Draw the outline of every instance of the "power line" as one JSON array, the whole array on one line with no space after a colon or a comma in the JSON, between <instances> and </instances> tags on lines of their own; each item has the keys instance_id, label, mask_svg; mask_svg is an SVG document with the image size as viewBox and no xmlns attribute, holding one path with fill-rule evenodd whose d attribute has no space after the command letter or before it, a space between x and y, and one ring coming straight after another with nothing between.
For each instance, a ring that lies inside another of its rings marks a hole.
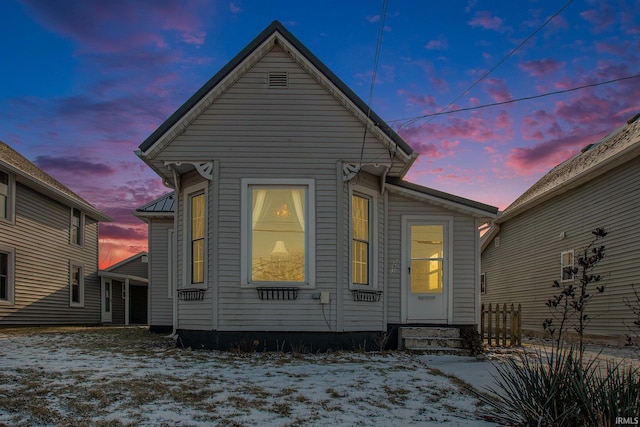
<instances>
[{"instance_id":1,"label":"power line","mask_svg":"<svg viewBox=\"0 0 640 427\"><path fill-rule=\"evenodd\" d=\"M529 100L560 94L566 93L592 87L594 87L617 82L640 77L640 74L633 75L595 83L579 86L568 89L561 90L530 96L504 101L476 106L468 107L447 111L442 111L435 113L401 119L389 120L388 123L408 121L408 123L412 123L423 118L432 117L479 109L491 107ZM406 124L400 127L406 127Z\"/></svg>"},{"instance_id":2,"label":"power line","mask_svg":"<svg viewBox=\"0 0 640 427\"><path fill-rule=\"evenodd\" d=\"M376 79L380 53L384 31L388 4L388 0L383 0L380 25L378 32L375 52L374 57L374 63L367 107L367 120L370 116L371 112L371 106L374 88ZM360 160L361 164L363 160L365 143L366 139L367 126L365 122L361 147Z\"/></svg>"},{"instance_id":3,"label":"power line","mask_svg":"<svg viewBox=\"0 0 640 427\"><path fill-rule=\"evenodd\" d=\"M431 118L443 112L449 107L460 99L501 65L509 58L520 48L540 31L574 1L572 0L568 0L561 8L552 15L540 26L515 47L503 58L495 65L478 79L458 96L453 100L444 106L438 114L430 116ZM420 117L412 121L405 123L401 128L409 125L415 123L415 121L420 120ZM410 133L411 134L422 126L413 129ZM423 126L430 122L430 120L422 125Z\"/></svg>"}]
</instances>

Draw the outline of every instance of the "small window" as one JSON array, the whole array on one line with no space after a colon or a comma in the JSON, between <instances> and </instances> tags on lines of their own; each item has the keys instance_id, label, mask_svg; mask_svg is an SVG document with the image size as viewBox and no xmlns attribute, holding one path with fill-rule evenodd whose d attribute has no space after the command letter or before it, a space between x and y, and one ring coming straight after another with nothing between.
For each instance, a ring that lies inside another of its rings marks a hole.
<instances>
[{"instance_id":1,"label":"small window","mask_svg":"<svg viewBox=\"0 0 640 427\"><path fill-rule=\"evenodd\" d=\"M13 289L14 255L14 250L10 248L0 247L0 304L13 304L13 298L14 294Z\"/></svg>"},{"instance_id":2,"label":"small window","mask_svg":"<svg viewBox=\"0 0 640 427\"><path fill-rule=\"evenodd\" d=\"M482 273L480 277L480 288L481 294L486 294L486 273Z\"/></svg>"},{"instance_id":3,"label":"small window","mask_svg":"<svg viewBox=\"0 0 640 427\"><path fill-rule=\"evenodd\" d=\"M574 251L566 251L561 253L561 281L570 281L574 280Z\"/></svg>"},{"instance_id":4,"label":"small window","mask_svg":"<svg viewBox=\"0 0 640 427\"><path fill-rule=\"evenodd\" d=\"M83 216L80 210L72 207L71 218L70 232L71 236L71 242L78 245L83 245Z\"/></svg>"},{"instance_id":5,"label":"small window","mask_svg":"<svg viewBox=\"0 0 640 427\"><path fill-rule=\"evenodd\" d=\"M84 304L84 281L83 266L71 263L70 266L70 305L73 306L82 307Z\"/></svg>"},{"instance_id":6,"label":"small window","mask_svg":"<svg viewBox=\"0 0 640 427\"><path fill-rule=\"evenodd\" d=\"M369 285L370 265L370 240L371 232L370 209L370 199L353 193L352 198L351 233L352 247L351 253L352 261L352 283L356 285Z\"/></svg>"},{"instance_id":7,"label":"small window","mask_svg":"<svg viewBox=\"0 0 640 427\"><path fill-rule=\"evenodd\" d=\"M12 216L12 211L11 207L12 197L11 192L12 182L11 178L7 172L0 171L0 219L11 220Z\"/></svg>"}]
</instances>

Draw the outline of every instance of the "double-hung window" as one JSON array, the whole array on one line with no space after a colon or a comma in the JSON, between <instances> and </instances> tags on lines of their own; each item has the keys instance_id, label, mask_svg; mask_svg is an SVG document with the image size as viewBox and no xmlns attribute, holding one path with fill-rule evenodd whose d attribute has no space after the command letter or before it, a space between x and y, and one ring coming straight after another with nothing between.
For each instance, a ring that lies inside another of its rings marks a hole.
<instances>
[{"instance_id":1,"label":"double-hung window","mask_svg":"<svg viewBox=\"0 0 640 427\"><path fill-rule=\"evenodd\" d=\"M350 193L350 261L351 265L350 274L352 287L357 288L366 286L367 287L375 288L376 283L376 259L375 255L376 241L376 217L375 213L376 199L376 192L363 187L355 187Z\"/></svg>"},{"instance_id":2,"label":"double-hung window","mask_svg":"<svg viewBox=\"0 0 640 427\"><path fill-rule=\"evenodd\" d=\"M10 178L7 172L0 171L0 219L9 220L11 216L10 201L11 203L10 192Z\"/></svg>"},{"instance_id":3,"label":"double-hung window","mask_svg":"<svg viewBox=\"0 0 640 427\"><path fill-rule=\"evenodd\" d=\"M570 281L574 280L574 251L566 251L561 253L561 281Z\"/></svg>"},{"instance_id":4,"label":"double-hung window","mask_svg":"<svg viewBox=\"0 0 640 427\"><path fill-rule=\"evenodd\" d=\"M0 304L13 304L13 295L14 297L13 287L14 258L15 251L11 248L0 246Z\"/></svg>"},{"instance_id":5,"label":"double-hung window","mask_svg":"<svg viewBox=\"0 0 640 427\"><path fill-rule=\"evenodd\" d=\"M71 262L70 265L70 277L69 281L70 301L70 305L80 307L84 306L84 278L83 269L82 265Z\"/></svg>"},{"instance_id":6,"label":"double-hung window","mask_svg":"<svg viewBox=\"0 0 640 427\"><path fill-rule=\"evenodd\" d=\"M313 285L315 273L314 224L315 220L314 209L314 180L290 180L284 179L262 180L243 179L242 191L243 195L242 214L243 218L242 237L242 283L258 285L264 284Z\"/></svg>"},{"instance_id":7,"label":"double-hung window","mask_svg":"<svg viewBox=\"0 0 640 427\"><path fill-rule=\"evenodd\" d=\"M81 210L72 207L71 212L70 235L71 243L78 245L83 245L83 227L84 219Z\"/></svg>"},{"instance_id":8,"label":"double-hung window","mask_svg":"<svg viewBox=\"0 0 640 427\"><path fill-rule=\"evenodd\" d=\"M184 211L184 215L186 227L184 233L184 250L185 256L183 274L184 281L183 282L186 287L193 286L206 288L207 284L206 276L207 262L207 182L198 184L185 188Z\"/></svg>"},{"instance_id":9,"label":"double-hung window","mask_svg":"<svg viewBox=\"0 0 640 427\"><path fill-rule=\"evenodd\" d=\"M353 193L352 197L351 234L352 246L351 251L352 275L352 283L356 285L370 285L369 277L370 255L370 199Z\"/></svg>"}]
</instances>

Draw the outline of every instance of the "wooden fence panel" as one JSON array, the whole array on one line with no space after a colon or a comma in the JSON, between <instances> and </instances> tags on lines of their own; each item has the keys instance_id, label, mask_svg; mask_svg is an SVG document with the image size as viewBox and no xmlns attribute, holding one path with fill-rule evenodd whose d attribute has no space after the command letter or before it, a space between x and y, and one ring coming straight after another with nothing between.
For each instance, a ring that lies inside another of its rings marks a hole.
<instances>
[{"instance_id":1,"label":"wooden fence panel","mask_svg":"<svg viewBox=\"0 0 640 427\"><path fill-rule=\"evenodd\" d=\"M488 346L505 347L518 346L522 344L521 337L521 319L522 313L521 304L518 304L517 308L512 304L508 308L506 303L504 304L489 305L481 304L481 317L480 332L482 339L486 342Z\"/></svg>"}]
</instances>

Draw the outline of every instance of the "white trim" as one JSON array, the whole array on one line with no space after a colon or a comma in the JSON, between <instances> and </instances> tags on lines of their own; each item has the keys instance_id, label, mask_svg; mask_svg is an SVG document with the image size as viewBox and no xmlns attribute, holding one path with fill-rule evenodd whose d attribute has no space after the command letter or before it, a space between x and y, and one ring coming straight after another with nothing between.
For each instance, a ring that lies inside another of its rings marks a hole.
<instances>
[{"instance_id":1,"label":"white trim","mask_svg":"<svg viewBox=\"0 0 640 427\"><path fill-rule=\"evenodd\" d=\"M85 295L84 288L84 265L80 263L69 260L69 272L68 277L69 281L68 285L69 295L69 307L76 307L80 308L84 307L84 299ZM79 268L79 289L78 302L73 302L73 294L72 290L73 282L72 276L75 268Z\"/></svg>"},{"instance_id":2,"label":"white trim","mask_svg":"<svg viewBox=\"0 0 640 427\"><path fill-rule=\"evenodd\" d=\"M6 299L0 299L0 306L5 305L13 305L15 302L15 249L10 247L4 246L0 246L0 252L7 255L7 297Z\"/></svg>"},{"instance_id":3,"label":"white trim","mask_svg":"<svg viewBox=\"0 0 640 427\"><path fill-rule=\"evenodd\" d=\"M349 289L378 289L378 247L378 237L379 233L378 214L378 195L377 191L358 185L353 184L349 186L349 232L348 236L349 270ZM369 200L369 264L368 268L369 284L365 285L359 284L354 284L352 274L353 270L352 261L352 239L353 233L352 222L353 216L352 203L352 199L354 195L365 198Z\"/></svg>"},{"instance_id":4,"label":"white trim","mask_svg":"<svg viewBox=\"0 0 640 427\"><path fill-rule=\"evenodd\" d=\"M315 288L315 235L316 231L315 210L315 180L311 179L268 178L242 178L241 184L241 287L252 287L269 285L298 286L309 288ZM250 196L249 187L253 186L287 186L306 187L305 230L305 283L289 282L258 282L252 283L249 279L249 261L251 257L250 233L251 211L249 207Z\"/></svg>"},{"instance_id":5,"label":"white trim","mask_svg":"<svg viewBox=\"0 0 640 427\"><path fill-rule=\"evenodd\" d=\"M560 278L559 282L563 283L575 281L575 274L572 273L570 279L564 279L564 268L569 267L574 268L575 264L575 250L570 250L561 252L560 267ZM571 263L564 265L564 254L571 254Z\"/></svg>"},{"instance_id":6,"label":"white trim","mask_svg":"<svg viewBox=\"0 0 640 427\"><path fill-rule=\"evenodd\" d=\"M167 270L167 297L172 300L175 288L177 281L177 270L175 262L176 258L176 249L175 230L171 229L167 229L167 253L168 257Z\"/></svg>"},{"instance_id":7,"label":"white trim","mask_svg":"<svg viewBox=\"0 0 640 427\"><path fill-rule=\"evenodd\" d=\"M408 226L413 224L436 225L444 225L445 256L444 263L445 278L444 283L447 301L447 324L453 324L453 250L454 216L432 215L402 215L401 218L401 306L401 323L407 323L408 311L408 270L409 266L408 262L410 257L408 234Z\"/></svg>"},{"instance_id":8,"label":"white trim","mask_svg":"<svg viewBox=\"0 0 640 427\"><path fill-rule=\"evenodd\" d=\"M182 287L189 288L193 287L206 289L208 281L208 228L209 219L208 212L208 206L209 194L208 196L209 181L205 181L183 188L183 194L185 195L183 207L183 273ZM191 243L190 198L204 193L204 238L203 269L204 275L202 283L193 284L190 277L191 265Z\"/></svg>"},{"instance_id":9,"label":"white trim","mask_svg":"<svg viewBox=\"0 0 640 427\"><path fill-rule=\"evenodd\" d=\"M82 247L84 246L85 238L85 215L82 209L75 207L70 207L69 233L69 242L74 245ZM80 214L79 221L78 238L78 242L74 241L73 236L73 231L74 223L73 225L74 215L74 210L77 210Z\"/></svg>"},{"instance_id":10,"label":"white trim","mask_svg":"<svg viewBox=\"0 0 640 427\"><path fill-rule=\"evenodd\" d=\"M15 175L9 171L2 169L0 172L4 173L8 176L7 191L3 196L6 196L6 217L0 217L0 221L9 223L14 225L15 221L15 204L16 184Z\"/></svg>"}]
</instances>

